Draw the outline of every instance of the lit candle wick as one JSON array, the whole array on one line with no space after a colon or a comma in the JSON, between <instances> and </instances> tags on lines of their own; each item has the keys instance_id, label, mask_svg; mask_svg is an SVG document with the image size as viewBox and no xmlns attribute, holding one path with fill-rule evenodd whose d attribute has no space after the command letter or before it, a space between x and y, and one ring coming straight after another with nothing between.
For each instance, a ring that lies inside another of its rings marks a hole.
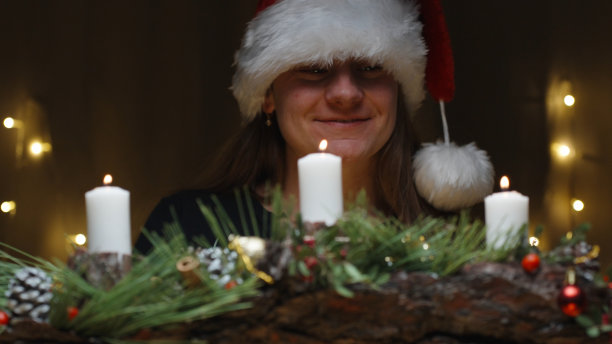
<instances>
[{"instance_id":1,"label":"lit candle wick","mask_svg":"<svg viewBox=\"0 0 612 344\"><path fill-rule=\"evenodd\" d=\"M110 174L106 174L103 179L103 184L106 185L110 185L112 183L113 179L113 178Z\"/></svg>"},{"instance_id":2,"label":"lit candle wick","mask_svg":"<svg viewBox=\"0 0 612 344\"><path fill-rule=\"evenodd\" d=\"M501 190L505 191L509 189L510 181L509 183L509 178L507 176L503 176L500 180L500 186Z\"/></svg>"},{"instance_id":3,"label":"lit candle wick","mask_svg":"<svg viewBox=\"0 0 612 344\"><path fill-rule=\"evenodd\" d=\"M324 139L320 142L319 147L319 152L324 152L326 150L328 143L326 139Z\"/></svg>"}]
</instances>

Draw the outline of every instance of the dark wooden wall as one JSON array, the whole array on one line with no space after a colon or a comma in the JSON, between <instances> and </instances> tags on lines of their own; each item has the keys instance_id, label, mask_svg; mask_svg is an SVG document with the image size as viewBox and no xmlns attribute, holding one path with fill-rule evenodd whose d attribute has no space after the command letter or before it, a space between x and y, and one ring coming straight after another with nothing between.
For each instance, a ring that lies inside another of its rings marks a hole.
<instances>
[{"instance_id":1,"label":"dark wooden wall","mask_svg":"<svg viewBox=\"0 0 612 344\"><path fill-rule=\"evenodd\" d=\"M66 257L66 236L85 231L84 192L100 184L103 174L112 173L118 185L131 190L134 237L154 205L164 195L191 184L226 137L240 125L237 107L228 88L231 81L233 53L238 47L245 24L254 12L255 0L208 1L184 0L84 1L0 0L0 117L15 116L26 122L23 131L0 129L0 200L16 200L18 209L14 215L0 214L0 240L42 257ZM610 1L520 1L509 4L484 0L443 1L455 54L457 92L454 100L447 106L451 138L462 144L474 141L489 153L499 176L509 174L513 188L531 197L531 225L545 225L547 236L542 244L550 246L577 222L593 222L592 239L602 246L604 261L612 261L610 238L612 177L610 99L612 88L612 49L607 39L612 30ZM422 140L434 140L441 134L436 106L429 98L415 122ZM559 137L570 138L579 151L571 163L557 163L549 153L549 143ZM18 154L19 144L37 136L52 143L52 152L34 160L25 152ZM578 103L570 110L555 105L562 80L570 80ZM573 214L568 204L571 197L583 198L587 207L581 214Z\"/></svg>"}]
</instances>

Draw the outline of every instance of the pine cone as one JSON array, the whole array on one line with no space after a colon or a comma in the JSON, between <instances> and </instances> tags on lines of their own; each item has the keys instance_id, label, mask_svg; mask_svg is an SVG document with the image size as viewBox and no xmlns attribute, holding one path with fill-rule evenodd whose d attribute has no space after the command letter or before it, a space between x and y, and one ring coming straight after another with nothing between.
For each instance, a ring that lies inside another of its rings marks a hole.
<instances>
[{"instance_id":1,"label":"pine cone","mask_svg":"<svg viewBox=\"0 0 612 344\"><path fill-rule=\"evenodd\" d=\"M577 275L587 280L591 281L594 279L595 275L600 269L600 263L598 257L598 251L591 245L584 241L580 241L572 245L568 245L560 246L551 251L549 254L555 261L563 265L571 266L575 266Z\"/></svg>"},{"instance_id":2,"label":"pine cone","mask_svg":"<svg viewBox=\"0 0 612 344\"><path fill-rule=\"evenodd\" d=\"M286 269L292 257L291 244L290 239L283 242L276 242L268 240L266 241L264 257L257 264L256 268L270 275L276 280L281 280L286 271Z\"/></svg>"},{"instance_id":3,"label":"pine cone","mask_svg":"<svg viewBox=\"0 0 612 344\"><path fill-rule=\"evenodd\" d=\"M7 306L8 310L11 314L11 324L28 319L38 322L47 322L50 308L49 304L52 297L51 287L52 283L52 279L41 269L32 267L26 267L16 271L13 278L9 282L5 295L8 299Z\"/></svg>"},{"instance_id":4,"label":"pine cone","mask_svg":"<svg viewBox=\"0 0 612 344\"><path fill-rule=\"evenodd\" d=\"M243 283L242 273L236 269L236 262L238 258L238 254L234 251L231 251L227 248L222 249L218 247L204 248L201 247L196 249L195 253L201 264L205 266L209 274L209 277L217 281L220 286L224 286L232 280L239 284Z\"/></svg>"},{"instance_id":5,"label":"pine cone","mask_svg":"<svg viewBox=\"0 0 612 344\"><path fill-rule=\"evenodd\" d=\"M577 268L594 272L598 272L600 269L600 263L598 257L598 253L595 255L593 255L594 249L593 245L591 245L584 241L581 241L572 247L574 257L578 259Z\"/></svg>"}]
</instances>

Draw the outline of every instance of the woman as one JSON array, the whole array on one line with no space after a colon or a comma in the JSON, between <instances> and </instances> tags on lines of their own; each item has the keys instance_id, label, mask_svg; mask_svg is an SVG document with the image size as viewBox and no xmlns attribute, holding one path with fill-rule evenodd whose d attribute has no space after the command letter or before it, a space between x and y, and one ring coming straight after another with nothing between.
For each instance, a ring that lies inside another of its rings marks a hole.
<instances>
[{"instance_id":1,"label":"woman","mask_svg":"<svg viewBox=\"0 0 612 344\"><path fill-rule=\"evenodd\" d=\"M254 205L257 227L265 227L270 214L265 209L266 186L279 184L286 199L298 199L297 159L311 152L315 152L321 139L328 139L328 152L342 157L344 199L350 202L360 190L365 190L372 208L409 223L428 206L417 195L412 174L411 161L416 142L411 129L410 117L424 98L424 79L427 50L422 38L418 6L411 1L395 0L280 0L260 2L256 16L249 24L241 47L236 55L236 69L232 89L246 123L243 129L220 156L225 158L216 164L204 190L183 192L165 199L156 208L144 227L156 232L167 222L177 219L188 237L203 235L213 239L205 219L196 203L197 198L206 205L218 206L210 196L217 195L221 206L236 223L244 211L232 190L246 185ZM141 252L149 248L145 239L141 238L136 245Z\"/></svg>"}]
</instances>

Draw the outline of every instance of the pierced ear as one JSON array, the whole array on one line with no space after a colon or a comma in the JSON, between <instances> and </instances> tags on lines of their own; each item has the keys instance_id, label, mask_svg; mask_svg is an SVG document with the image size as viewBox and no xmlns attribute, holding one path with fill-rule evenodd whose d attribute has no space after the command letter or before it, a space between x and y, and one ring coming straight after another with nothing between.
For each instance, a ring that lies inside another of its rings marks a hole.
<instances>
[{"instance_id":1,"label":"pierced ear","mask_svg":"<svg viewBox=\"0 0 612 344\"><path fill-rule=\"evenodd\" d=\"M263 105L262 106L262 111L269 114L274 112L275 110L274 98L273 96L272 87L270 87L266 93Z\"/></svg>"}]
</instances>

